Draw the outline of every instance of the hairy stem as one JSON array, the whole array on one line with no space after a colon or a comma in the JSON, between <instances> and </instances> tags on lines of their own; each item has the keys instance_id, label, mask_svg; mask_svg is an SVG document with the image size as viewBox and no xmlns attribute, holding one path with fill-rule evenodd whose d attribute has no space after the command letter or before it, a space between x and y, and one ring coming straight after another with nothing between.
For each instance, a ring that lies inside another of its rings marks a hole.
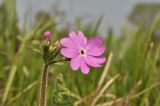
<instances>
[{"instance_id":1,"label":"hairy stem","mask_svg":"<svg viewBox=\"0 0 160 106\"><path fill-rule=\"evenodd\" d=\"M42 73L41 84L40 95L39 102L39 106L46 106L46 93L48 78L48 73L47 68L48 70L48 65L46 64L45 63L44 68Z\"/></svg>"}]
</instances>

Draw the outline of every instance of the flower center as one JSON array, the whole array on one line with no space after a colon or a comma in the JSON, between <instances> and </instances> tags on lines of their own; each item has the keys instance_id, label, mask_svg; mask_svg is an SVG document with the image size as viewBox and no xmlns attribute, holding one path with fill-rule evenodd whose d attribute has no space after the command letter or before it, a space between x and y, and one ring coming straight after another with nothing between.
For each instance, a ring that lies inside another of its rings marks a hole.
<instances>
[{"instance_id":1,"label":"flower center","mask_svg":"<svg viewBox=\"0 0 160 106\"><path fill-rule=\"evenodd\" d=\"M84 55L84 51L82 50L81 49L81 54Z\"/></svg>"},{"instance_id":2,"label":"flower center","mask_svg":"<svg viewBox=\"0 0 160 106\"><path fill-rule=\"evenodd\" d=\"M82 48L80 50L80 55L82 56L86 56L86 50Z\"/></svg>"}]
</instances>

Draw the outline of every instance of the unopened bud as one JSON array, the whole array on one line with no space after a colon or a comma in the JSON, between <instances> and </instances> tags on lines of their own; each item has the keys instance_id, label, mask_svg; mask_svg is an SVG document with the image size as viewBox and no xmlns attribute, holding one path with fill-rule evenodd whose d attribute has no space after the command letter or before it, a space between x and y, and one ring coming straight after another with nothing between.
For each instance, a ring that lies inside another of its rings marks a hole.
<instances>
[{"instance_id":1,"label":"unopened bud","mask_svg":"<svg viewBox=\"0 0 160 106\"><path fill-rule=\"evenodd\" d=\"M52 52L53 52L58 49L59 49L60 45L60 41L58 39L53 45L49 47L49 51Z\"/></svg>"},{"instance_id":2,"label":"unopened bud","mask_svg":"<svg viewBox=\"0 0 160 106\"><path fill-rule=\"evenodd\" d=\"M48 31L44 32L44 36L43 34L44 39L48 40L48 42L51 38L51 32Z\"/></svg>"},{"instance_id":3,"label":"unopened bud","mask_svg":"<svg viewBox=\"0 0 160 106\"><path fill-rule=\"evenodd\" d=\"M60 47L60 41L58 39L54 44L55 47L58 48Z\"/></svg>"}]
</instances>

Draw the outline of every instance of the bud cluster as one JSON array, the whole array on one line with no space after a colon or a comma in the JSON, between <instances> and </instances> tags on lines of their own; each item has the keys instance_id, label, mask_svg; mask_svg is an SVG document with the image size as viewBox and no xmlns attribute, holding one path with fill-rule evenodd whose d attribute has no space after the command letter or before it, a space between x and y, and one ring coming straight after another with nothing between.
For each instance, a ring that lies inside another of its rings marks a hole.
<instances>
[{"instance_id":1,"label":"bud cluster","mask_svg":"<svg viewBox=\"0 0 160 106\"><path fill-rule=\"evenodd\" d=\"M45 64L50 64L55 58L58 54L60 50L60 42L58 39L53 45L51 42L51 33L48 31L46 31L43 36L44 40L43 47L42 45L43 51L43 57Z\"/></svg>"}]
</instances>

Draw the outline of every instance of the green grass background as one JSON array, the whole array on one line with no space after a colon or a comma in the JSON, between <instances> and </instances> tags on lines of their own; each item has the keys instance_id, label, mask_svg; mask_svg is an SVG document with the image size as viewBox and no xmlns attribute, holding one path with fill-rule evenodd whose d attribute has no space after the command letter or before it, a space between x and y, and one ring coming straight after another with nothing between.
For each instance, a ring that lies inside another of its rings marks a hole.
<instances>
[{"instance_id":1,"label":"green grass background","mask_svg":"<svg viewBox=\"0 0 160 106\"><path fill-rule=\"evenodd\" d=\"M55 23L53 19L42 20L38 22L33 24L27 31L25 23L21 28L19 24L16 11L15 0L6 0L0 7L0 105L9 106L38 106L38 100L41 74L43 66L43 60L41 56L36 52L32 49L37 49L41 51L42 41L42 35L44 31L48 30L52 32L52 41L54 42L59 39L67 35L68 31L65 29L58 30L57 25L59 23ZM143 25L135 27L130 27L126 25L123 27L122 36L116 36L112 30L107 31L104 41L106 46L107 51L104 55L108 58L109 53L113 53L112 63L108 73L105 79L105 83L111 79L116 75L119 74L119 76L112 84L106 92L110 94L114 95L114 97L110 97L102 96L97 103L97 104L110 102L115 100L121 98L132 97L129 101L129 106L160 106L160 47L159 43L155 38L155 34L158 29L160 29L160 17L157 17L152 23L147 30ZM79 71L73 72L69 66L69 63L66 63L62 65L54 65L50 66L49 70L48 97L48 106L52 106L52 103L55 79L57 74L62 73L64 77L66 84L70 91L83 98L84 98L93 93L97 86L99 80L104 69L105 64L100 68L92 68L89 75L84 75ZM98 29L101 22L101 18L96 22L92 23L89 25L85 26L79 22L75 25L77 30L81 30L89 37L99 34ZM81 103L80 106L89 106L94 98L89 96L88 103ZM112 105L118 106L125 105L122 103L116 104L116 103ZM136 84L141 81L140 85ZM77 100L73 100L74 102Z\"/></svg>"}]
</instances>

